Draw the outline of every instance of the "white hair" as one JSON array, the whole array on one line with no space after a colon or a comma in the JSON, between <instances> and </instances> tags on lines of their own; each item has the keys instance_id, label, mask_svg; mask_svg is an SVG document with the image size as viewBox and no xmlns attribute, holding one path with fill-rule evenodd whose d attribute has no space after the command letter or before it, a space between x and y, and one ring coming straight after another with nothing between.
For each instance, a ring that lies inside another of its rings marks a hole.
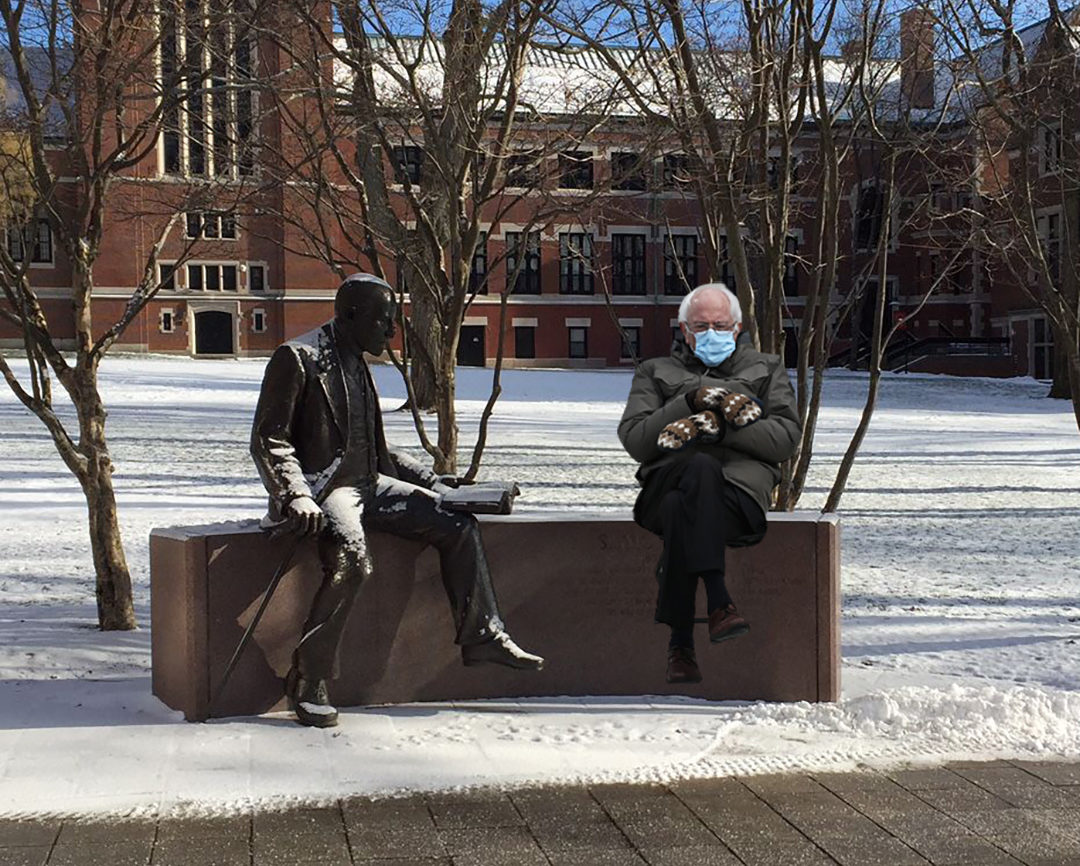
<instances>
[{"instance_id":1,"label":"white hair","mask_svg":"<svg viewBox=\"0 0 1080 866\"><path fill-rule=\"evenodd\" d=\"M678 318L679 323L687 322L691 305L698 293L708 291L718 291L726 295L730 304L731 318L733 323L741 323L742 319L741 305L736 295L723 282L714 282L697 286L684 297L679 307Z\"/></svg>"}]
</instances>

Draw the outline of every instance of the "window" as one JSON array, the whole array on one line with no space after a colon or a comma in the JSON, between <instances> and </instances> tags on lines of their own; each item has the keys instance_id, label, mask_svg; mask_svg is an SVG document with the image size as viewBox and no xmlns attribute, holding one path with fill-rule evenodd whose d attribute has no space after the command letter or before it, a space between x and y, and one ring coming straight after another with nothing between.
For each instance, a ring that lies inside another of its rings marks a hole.
<instances>
[{"instance_id":1,"label":"window","mask_svg":"<svg viewBox=\"0 0 1080 866\"><path fill-rule=\"evenodd\" d=\"M507 156L506 180L507 186L519 188L532 188L539 185L540 177L539 161L541 156L539 152L529 150Z\"/></svg>"},{"instance_id":2,"label":"window","mask_svg":"<svg viewBox=\"0 0 1080 866\"><path fill-rule=\"evenodd\" d=\"M254 119L257 108L256 95L251 84L254 74L256 44L254 39L244 39L237 42L234 53L235 76L239 89L236 95L235 109L236 115L235 129L238 173L243 177L254 173L254 152L256 141Z\"/></svg>"},{"instance_id":3,"label":"window","mask_svg":"<svg viewBox=\"0 0 1080 866\"><path fill-rule=\"evenodd\" d=\"M560 294L593 294L592 249L591 235L585 233L564 233L560 236Z\"/></svg>"},{"instance_id":4,"label":"window","mask_svg":"<svg viewBox=\"0 0 1080 866\"><path fill-rule=\"evenodd\" d=\"M474 191L478 191L483 183L486 175L489 157L487 152L480 148L474 153L471 161L470 174L469 178L467 182L470 189Z\"/></svg>"},{"instance_id":5,"label":"window","mask_svg":"<svg viewBox=\"0 0 1080 866\"><path fill-rule=\"evenodd\" d=\"M187 267L187 288L191 291L209 291L218 292L223 291L236 292L238 287L238 267L234 264L215 264L189 263Z\"/></svg>"},{"instance_id":6,"label":"window","mask_svg":"<svg viewBox=\"0 0 1080 866\"><path fill-rule=\"evenodd\" d=\"M160 311L159 318L159 331L162 333L174 333L174 311L170 308L165 308Z\"/></svg>"},{"instance_id":7,"label":"window","mask_svg":"<svg viewBox=\"0 0 1080 866\"><path fill-rule=\"evenodd\" d=\"M9 256L16 262L23 262L26 250L30 249L30 262L34 264L51 264L53 260L53 248L51 226L47 219L43 218L21 226L10 226L7 231L7 243Z\"/></svg>"},{"instance_id":8,"label":"window","mask_svg":"<svg viewBox=\"0 0 1080 866\"><path fill-rule=\"evenodd\" d=\"M785 240L783 287L784 296L798 296L798 237L789 234Z\"/></svg>"},{"instance_id":9,"label":"window","mask_svg":"<svg viewBox=\"0 0 1080 866\"><path fill-rule=\"evenodd\" d=\"M692 178L690 171L690 163L688 154L680 154L670 153L664 155L662 166L662 185L665 190L682 189L689 184Z\"/></svg>"},{"instance_id":10,"label":"window","mask_svg":"<svg viewBox=\"0 0 1080 866\"><path fill-rule=\"evenodd\" d=\"M506 232L507 252L506 256L507 274L507 284L509 285L518 266L519 256L525 256L512 291L516 294L541 294L541 281L540 232L534 231L529 233L523 250L521 232Z\"/></svg>"},{"instance_id":11,"label":"window","mask_svg":"<svg viewBox=\"0 0 1080 866\"><path fill-rule=\"evenodd\" d=\"M159 281L160 289L166 291L175 291L175 281L176 262L163 262L159 264Z\"/></svg>"},{"instance_id":12,"label":"window","mask_svg":"<svg viewBox=\"0 0 1080 866\"><path fill-rule=\"evenodd\" d=\"M232 240L237 238L237 228L235 216L231 214L223 214L212 212L188 212L186 216L186 237L190 239L204 238L209 239L225 239Z\"/></svg>"},{"instance_id":13,"label":"window","mask_svg":"<svg viewBox=\"0 0 1080 866\"><path fill-rule=\"evenodd\" d=\"M179 79L179 60L180 56L177 11L171 3L167 2L162 5L160 27L159 60L162 80L163 118L163 167L166 174L177 174L181 172L181 155L180 151L181 127L178 104L181 89Z\"/></svg>"},{"instance_id":14,"label":"window","mask_svg":"<svg viewBox=\"0 0 1080 866\"><path fill-rule=\"evenodd\" d=\"M401 145L393 147L392 154L394 177L395 183L404 184L406 179L412 185L420 185L422 180L422 172L424 157L423 151L419 146L409 145Z\"/></svg>"},{"instance_id":15,"label":"window","mask_svg":"<svg viewBox=\"0 0 1080 866\"><path fill-rule=\"evenodd\" d=\"M535 350L535 327L529 326L514 326L515 346L515 357L521 359L532 359L536 357Z\"/></svg>"},{"instance_id":16,"label":"window","mask_svg":"<svg viewBox=\"0 0 1080 866\"><path fill-rule=\"evenodd\" d=\"M261 308L258 308L252 311L252 331L255 333L262 333L266 331L266 315L265 310Z\"/></svg>"},{"instance_id":17,"label":"window","mask_svg":"<svg viewBox=\"0 0 1080 866\"><path fill-rule=\"evenodd\" d=\"M611 238L612 258L612 293L622 295L645 293L646 256L645 249L645 236L640 234L625 234L613 233Z\"/></svg>"},{"instance_id":18,"label":"window","mask_svg":"<svg viewBox=\"0 0 1080 866\"><path fill-rule=\"evenodd\" d=\"M1054 122L1040 125L1038 146L1039 160L1039 172L1044 175L1054 173L1059 170L1062 152L1061 133L1061 124Z\"/></svg>"},{"instance_id":19,"label":"window","mask_svg":"<svg viewBox=\"0 0 1080 866\"><path fill-rule=\"evenodd\" d=\"M932 288L936 288L935 284L939 281L942 273L940 253L934 252L929 252L927 258L928 280L926 287L928 291Z\"/></svg>"},{"instance_id":20,"label":"window","mask_svg":"<svg viewBox=\"0 0 1080 866\"><path fill-rule=\"evenodd\" d=\"M946 214L953 210L953 197L950 191L946 189L945 185L940 182L931 182L929 189L930 205L930 212L933 214Z\"/></svg>"},{"instance_id":21,"label":"window","mask_svg":"<svg viewBox=\"0 0 1080 866\"><path fill-rule=\"evenodd\" d=\"M1048 326L1045 318L1040 317L1032 320L1031 327L1032 376L1037 379L1053 379L1053 364L1054 356L1052 331Z\"/></svg>"},{"instance_id":22,"label":"window","mask_svg":"<svg viewBox=\"0 0 1080 866\"><path fill-rule=\"evenodd\" d=\"M622 326L623 333L621 343L621 348L620 357L625 360L628 359L632 360L640 357L640 327L636 326Z\"/></svg>"},{"instance_id":23,"label":"window","mask_svg":"<svg viewBox=\"0 0 1080 866\"><path fill-rule=\"evenodd\" d=\"M160 14L159 66L161 73L163 127L161 150L162 168L166 174L206 176L246 175L253 173L254 121L256 109L253 81L256 47L250 22L225 17L207 29L201 0L164 0Z\"/></svg>"},{"instance_id":24,"label":"window","mask_svg":"<svg viewBox=\"0 0 1080 866\"><path fill-rule=\"evenodd\" d=\"M1037 229L1049 272L1052 280L1056 284L1060 278L1061 245L1062 241L1061 232L1061 213L1049 213L1038 217L1036 223Z\"/></svg>"},{"instance_id":25,"label":"window","mask_svg":"<svg viewBox=\"0 0 1080 866\"><path fill-rule=\"evenodd\" d=\"M572 326L568 328L569 346L569 350L568 357L572 359L588 358L588 327Z\"/></svg>"},{"instance_id":26,"label":"window","mask_svg":"<svg viewBox=\"0 0 1080 866\"><path fill-rule=\"evenodd\" d=\"M730 258L727 239L726 235L720 235L717 240L718 246L718 253L720 272L718 278L728 286L732 287L733 283Z\"/></svg>"},{"instance_id":27,"label":"window","mask_svg":"<svg viewBox=\"0 0 1080 866\"><path fill-rule=\"evenodd\" d=\"M665 245L664 266L664 293L668 295L681 295L686 293L697 284L697 237L693 235L668 235Z\"/></svg>"},{"instance_id":28,"label":"window","mask_svg":"<svg viewBox=\"0 0 1080 866\"><path fill-rule=\"evenodd\" d=\"M565 151L559 154L559 172L560 178L559 187L565 189L593 189L593 154L588 151Z\"/></svg>"},{"instance_id":29,"label":"window","mask_svg":"<svg viewBox=\"0 0 1080 866\"><path fill-rule=\"evenodd\" d=\"M612 152L611 158L612 189L622 190L644 191L647 187L645 173L639 154L631 152Z\"/></svg>"},{"instance_id":30,"label":"window","mask_svg":"<svg viewBox=\"0 0 1080 866\"><path fill-rule=\"evenodd\" d=\"M469 288L471 292L477 292L481 294L487 294L488 290L486 277L488 260L487 239L489 234L485 231L480 231L471 266L469 280Z\"/></svg>"},{"instance_id":31,"label":"window","mask_svg":"<svg viewBox=\"0 0 1080 866\"><path fill-rule=\"evenodd\" d=\"M258 264L253 264L248 266L248 287L250 292L263 292L266 288L266 270L264 265Z\"/></svg>"},{"instance_id":32,"label":"window","mask_svg":"<svg viewBox=\"0 0 1080 866\"><path fill-rule=\"evenodd\" d=\"M880 190L876 184L871 183L862 187L859 192L855 222L855 245L857 251L871 251L875 249L880 237L883 205L883 197Z\"/></svg>"},{"instance_id":33,"label":"window","mask_svg":"<svg viewBox=\"0 0 1080 866\"><path fill-rule=\"evenodd\" d=\"M769 189L775 190L779 188L780 175L782 162L782 157L778 155L774 155L767 158L766 170L767 182ZM798 180L798 160L795 154L790 154L788 166L788 178L789 188L794 187Z\"/></svg>"},{"instance_id":34,"label":"window","mask_svg":"<svg viewBox=\"0 0 1080 866\"><path fill-rule=\"evenodd\" d=\"M193 175L206 175L206 112L203 70L206 54L206 33L200 0L184 0L184 57L182 63L182 72L186 95L184 119L187 125L187 171Z\"/></svg>"}]
</instances>

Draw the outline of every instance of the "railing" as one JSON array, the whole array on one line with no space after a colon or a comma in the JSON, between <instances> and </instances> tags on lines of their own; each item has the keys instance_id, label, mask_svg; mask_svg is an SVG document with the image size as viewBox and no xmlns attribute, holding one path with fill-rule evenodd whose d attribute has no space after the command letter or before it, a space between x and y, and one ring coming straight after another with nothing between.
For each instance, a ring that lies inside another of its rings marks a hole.
<instances>
[{"instance_id":1,"label":"railing","mask_svg":"<svg viewBox=\"0 0 1080 866\"><path fill-rule=\"evenodd\" d=\"M881 365L883 370L894 370L911 365L927 357L1003 357L1009 354L1009 339L1004 337L969 337L939 336L918 338L902 333L894 338L884 352ZM863 370L868 368L870 352L868 344L861 344L854 352L849 348L833 354L829 359L829 366L847 366L851 369Z\"/></svg>"}]
</instances>

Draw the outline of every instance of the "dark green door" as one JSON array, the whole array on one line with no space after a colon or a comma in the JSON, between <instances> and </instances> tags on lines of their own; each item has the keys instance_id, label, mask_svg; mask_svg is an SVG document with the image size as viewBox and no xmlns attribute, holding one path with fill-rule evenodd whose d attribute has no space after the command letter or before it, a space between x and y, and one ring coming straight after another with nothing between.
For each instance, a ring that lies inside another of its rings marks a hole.
<instances>
[{"instance_id":1,"label":"dark green door","mask_svg":"<svg viewBox=\"0 0 1080 866\"><path fill-rule=\"evenodd\" d=\"M457 363L461 366L485 366L485 325L464 325L461 327L457 357Z\"/></svg>"},{"instance_id":2,"label":"dark green door","mask_svg":"<svg viewBox=\"0 0 1080 866\"><path fill-rule=\"evenodd\" d=\"M195 314L195 355L234 355L233 330L233 319L231 313L220 311L204 311Z\"/></svg>"}]
</instances>

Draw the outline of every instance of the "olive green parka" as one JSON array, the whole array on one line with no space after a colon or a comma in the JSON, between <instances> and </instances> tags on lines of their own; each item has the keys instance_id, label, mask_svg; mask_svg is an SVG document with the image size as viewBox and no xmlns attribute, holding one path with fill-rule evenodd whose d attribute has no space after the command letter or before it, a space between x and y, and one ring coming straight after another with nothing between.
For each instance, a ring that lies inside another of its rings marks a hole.
<instances>
[{"instance_id":1,"label":"olive green parka","mask_svg":"<svg viewBox=\"0 0 1080 866\"><path fill-rule=\"evenodd\" d=\"M681 338L674 342L670 356L646 360L637 369L617 434L627 452L641 464L637 478L642 484L653 469L678 459L681 452L662 450L656 442L665 425L692 414L686 395L704 386L718 386L757 398L763 409L762 418L740 429L724 424L722 438L715 443L686 445L709 454L720 460L726 480L751 495L766 513L769 509L772 491L780 479L779 464L793 456L800 434L795 395L780 357L759 352L746 341L740 341L731 357L715 367L706 367Z\"/></svg>"}]
</instances>

